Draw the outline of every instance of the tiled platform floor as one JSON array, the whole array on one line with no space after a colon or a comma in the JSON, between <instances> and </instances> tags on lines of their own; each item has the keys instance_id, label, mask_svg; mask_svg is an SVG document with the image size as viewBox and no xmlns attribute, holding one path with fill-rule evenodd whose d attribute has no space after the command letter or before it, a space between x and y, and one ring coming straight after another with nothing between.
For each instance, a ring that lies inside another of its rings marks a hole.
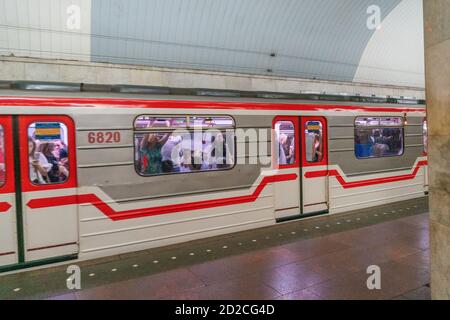
<instances>
[{"instance_id":1,"label":"tiled platform floor","mask_svg":"<svg viewBox=\"0 0 450 320\"><path fill-rule=\"evenodd\" d=\"M69 291L65 286L66 266L16 274L0 276L0 299L430 299L429 278L428 212L427 197L395 204L352 212L348 214L289 222L266 228L217 237L100 260L78 263L82 270L82 290ZM370 265L378 265L381 269L381 290L368 290L366 284L367 277L366 268Z\"/></svg>"}]
</instances>

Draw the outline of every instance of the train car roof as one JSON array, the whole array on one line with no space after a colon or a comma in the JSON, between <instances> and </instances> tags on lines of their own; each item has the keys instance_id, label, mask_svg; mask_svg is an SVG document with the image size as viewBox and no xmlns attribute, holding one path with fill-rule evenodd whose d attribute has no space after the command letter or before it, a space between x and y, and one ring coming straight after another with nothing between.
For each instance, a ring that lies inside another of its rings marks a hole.
<instances>
[{"instance_id":1,"label":"train car roof","mask_svg":"<svg viewBox=\"0 0 450 320\"><path fill-rule=\"evenodd\" d=\"M401 108L408 107L425 108L425 101L411 97L395 96L366 96L343 94L332 94L312 92L292 93L221 90L197 88L176 88L121 85L101 85L73 84L42 82L27 82L23 81L11 82L2 81L0 85L0 97L13 97L62 98L109 99L138 100L164 100L173 101L180 100L187 101L236 102L290 104L338 105L357 106L364 107L364 105L391 108Z\"/></svg>"}]
</instances>

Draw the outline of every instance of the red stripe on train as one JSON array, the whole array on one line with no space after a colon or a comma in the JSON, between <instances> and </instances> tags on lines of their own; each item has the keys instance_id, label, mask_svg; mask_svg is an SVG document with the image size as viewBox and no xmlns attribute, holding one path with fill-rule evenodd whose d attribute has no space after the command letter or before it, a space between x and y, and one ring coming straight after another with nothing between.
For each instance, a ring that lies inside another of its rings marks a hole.
<instances>
[{"instance_id":1,"label":"red stripe on train","mask_svg":"<svg viewBox=\"0 0 450 320\"><path fill-rule=\"evenodd\" d=\"M0 106L18 106L23 107L27 106L58 107L85 107L90 108L95 107L122 108L150 108L177 109L181 108L198 109L233 109L256 110L308 111L353 111L376 112L425 112L425 108L414 108L408 107L398 108L344 105L322 104L300 104L290 103L282 104L278 103L248 102L217 102L211 101L157 100L123 99L91 98L72 98L50 97L23 97L5 96L0 98Z\"/></svg>"},{"instance_id":2,"label":"red stripe on train","mask_svg":"<svg viewBox=\"0 0 450 320\"><path fill-rule=\"evenodd\" d=\"M188 211L216 207L246 203L256 201L263 189L270 183L289 181L297 179L297 174L283 174L280 175L264 177L251 195L239 196L221 199L207 200L200 201L181 204L168 205L149 208L136 209L120 211L116 211L94 194L73 195L29 200L27 204L29 208L34 209L58 206L78 204L90 204L94 206L104 214L114 221L143 217L166 214L184 211Z\"/></svg>"},{"instance_id":3,"label":"red stripe on train","mask_svg":"<svg viewBox=\"0 0 450 320\"><path fill-rule=\"evenodd\" d=\"M414 179L417 173L421 166L428 165L427 160L423 160L418 162L414 169L412 173L402 175L386 177L382 178L378 178L363 180L350 182L346 182L339 172L335 169L329 170L325 170L309 172L304 173L305 178L312 178L328 176L335 176L338 181L342 186L344 188L350 188L366 186L385 183L407 180Z\"/></svg>"},{"instance_id":4,"label":"red stripe on train","mask_svg":"<svg viewBox=\"0 0 450 320\"><path fill-rule=\"evenodd\" d=\"M0 213L2 213L6 212L12 207L10 203L6 202L0 202Z\"/></svg>"}]
</instances>

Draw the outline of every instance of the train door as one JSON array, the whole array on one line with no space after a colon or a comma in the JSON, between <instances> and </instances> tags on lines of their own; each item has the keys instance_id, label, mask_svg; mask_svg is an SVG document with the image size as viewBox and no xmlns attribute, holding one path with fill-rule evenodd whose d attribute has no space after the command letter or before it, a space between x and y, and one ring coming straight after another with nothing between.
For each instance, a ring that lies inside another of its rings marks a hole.
<instances>
[{"instance_id":1,"label":"train door","mask_svg":"<svg viewBox=\"0 0 450 320\"><path fill-rule=\"evenodd\" d=\"M274 141L272 150L274 167L278 172L279 176L289 178L274 184L275 212L275 217L277 221L281 221L298 217L301 213L300 184L301 177L300 172L299 131L299 117L280 117L275 118L273 122L273 134L272 141Z\"/></svg>"},{"instance_id":2,"label":"train door","mask_svg":"<svg viewBox=\"0 0 450 320\"><path fill-rule=\"evenodd\" d=\"M14 159L12 129L12 116L0 116L0 266L18 264L18 252L17 229L15 206L15 192L14 169Z\"/></svg>"},{"instance_id":3,"label":"train door","mask_svg":"<svg viewBox=\"0 0 450 320\"><path fill-rule=\"evenodd\" d=\"M10 199L12 207L16 207L15 214L8 222L12 227L14 235L8 237L13 239L16 253L15 258L2 265L17 263L21 266L34 265L74 258L78 252L78 214L76 201L77 193L74 130L73 122L69 117L48 115L34 116L11 116L3 120L5 142L9 141L6 152L14 155L12 159L6 158L6 182L9 178L14 181L13 188L15 192L14 202ZM55 201L53 197L58 197L60 201L67 200L67 205L53 207L48 205Z\"/></svg>"},{"instance_id":4,"label":"train door","mask_svg":"<svg viewBox=\"0 0 450 320\"><path fill-rule=\"evenodd\" d=\"M300 117L302 151L301 160L302 176L301 187L302 209L302 215L309 214L323 213L328 211L328 163L327 140L327 125L325 117Z\"/></svg>"}]
</instances>

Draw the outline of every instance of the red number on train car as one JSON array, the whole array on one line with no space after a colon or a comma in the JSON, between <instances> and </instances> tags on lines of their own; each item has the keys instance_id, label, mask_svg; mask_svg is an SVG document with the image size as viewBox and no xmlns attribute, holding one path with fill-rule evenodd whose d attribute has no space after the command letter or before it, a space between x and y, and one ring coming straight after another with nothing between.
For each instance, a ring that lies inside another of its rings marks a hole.
<instances>
[{"instance_id":1,"label":"red number on train car","mask_svg":"<svg viewBox=\"0 0 450 320\"><path fill-rule=\"evenodd\" d=\"M117 143L121 141L121 136L120 132L116 131L114 132L108 131L106 132L100 131L96 132L89 132L88 135L88 143L92 144L97 143L95 144L113 143Z\"/></svg>"}]
</instances>

